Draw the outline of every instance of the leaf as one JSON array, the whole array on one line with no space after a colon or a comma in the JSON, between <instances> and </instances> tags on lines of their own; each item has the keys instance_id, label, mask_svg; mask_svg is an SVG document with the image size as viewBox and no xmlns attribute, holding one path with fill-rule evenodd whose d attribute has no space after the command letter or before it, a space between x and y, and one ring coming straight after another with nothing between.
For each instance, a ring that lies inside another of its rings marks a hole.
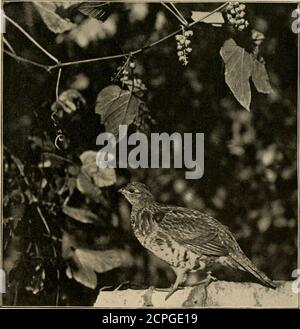
<instances>
[{"instance_id":1,"label":"leaf","mask_svg":"<svg viewBox=\"0 0 300 329\"><path fill-rule=\"evenodd\" d=\"M68 163L72 164L72 161L66 158L61 156L54 153L48 152L42 152L41 159L42 160L40 164L39 163L39 167L43 168L46 167L59 167ZM45 167L45 162L48 165L46 166Z\"/></svg>"},{"instance_id":2,"label":"leaf","mask_svg":"<svg viewBox=\"0 0 300 329\"><path fill-rule=\"evenodd\" d=\"M93 223L99 219L97 215L96 215L90 211L83 209L75 208L67 206L63 206L62 210L64 214L82 223L86 224L91 223L89 224Z\"/></svg>"},{"instance_id":3,"label":"leaf","mask_svg":"<svg viewBox=\"0 0 300 329\"><path fill-rule=\"evenodd\" d=\"M64 259L68 259L71 258L74 252L77 245L73 236L67 232L63 230L62 235L62 241L61 250L61 254Z\"/></svg>"},{"instance_id":4,"label":"leaf","mask_svg":"<svg viewBox=\"0 0 300 329\"><path fill-rule=\"evenodd\" d=\"M252 67L253 57L244 49L238 46L233 39L230 39L225 41L224 45L221 49L220 54L224 61L225 65L225 80L235 97L240 103L243 107L250 111L251 94L250 82L249 81L252 71Z\"/></svg>"},{"instance_id":5,"label":"leaf","mask_svg":"<svg viewBox=\"0 0 300 329\"><path fill-rule=\"evenodd\" d=\"M77 263L77 268L75 269L68 266L66 270L66 274L69 279L74 279L78 282L85 286L91 289L95 289L97 285L97 277L96 273L92 270L88 268L84 268L80 263L78 265Z\"/></svg>"},{"instance_id":6,"label":"leaf","mask_svg":"<svg viewBox=\"0 0 300 329\"><path fill-rule=\"evenodd\" d=\"M204 23L216 25L214 26L220 26L225 23L224 17L223 17L222 13L218 12L216 12L210 15L209 16L210 12L196 11L192 11L192 20L196 22L200 21Z\"/></svg>"},{"instance_id":7,"label":"leaf","mask_svg":"<svg viewBox=\"0 0 300 329\"><path fill-rule=\"evenodd\" d=\"M92 180L85 174L84 173L80 173L77 178L76 182L77 188L80 192L92 199L94 201L98 203L102 202L104 199L101 190L93 184Z\"/></svg>"},{"instance_id":8,"label":"leaf","mask_svg":"<svg viewBox=\"0 0 300 329\"><path fill-rule=\"evenodd\" d=\"M39 2L35 1L34 4L44 22L51 31L57 34L59 33L63 33L72 29L75 25L68 20L63 18L60 16L55 12L58 6L59 5L54 2Z\"/></svg>"},{"instance_id":9,"label":"leaf","mask_svg":"<svg viewBox=\"0 0 300 329\"><path fill-rule=\"evenodd\" d=\"M75 264L76 268L69 266L66 273L69 278L74 278L78 282L91 289L95 289L97 285L97 277L95 272L100 273L104 273L116 268L123 266L127 266L131 265L132 261L132 257L127 251L117 250L107 250L103 251L77 248L74 252L71 257Z\"/></svg>"},{"instance_id":10,"label":"leaf","mask_svg":"<svg viewBox=\"0 0 300 329\"><path fill-rule=\"evenodd\" d=\"M237 45L233 39L228 39L224 44L220 51L220 54L225 64L225 80L230 89L235 97L244 108L250 111L251 93L250 78L252 77L255 86L259 92L271 93L272 89L270 85L268 75L264 65L257 60L254 56L243 48Z\"/></svg>"},{"instance_id":11,"label":"leaf","mask_svg":"<svg viewBox=\"0 0 300 329\"><path fill-rule=\"evenodd\" d=\"M271 86L267 72L264 64L259 62L260 61L255 60L253 66L252 80L258 92L262 93L269 94L274 92Z\"/></svg>"},{"instance_id":12,"label":"leaf","mask_svg":"<svg viewBox=\"0 0 300 329\"><path fill-rule=\"evenodd\" d=\"M55 102L52 106L52 111L57 111L57 108L62 108L65 112L69 114L73 113L84 106L86 102L84 98L79 91L78 91L74 89L70 89L61 93L59 96L58 102Z\"/></svg>"},{"instance_id":13,"label":"leaf","mask_svg":"<svg viewBox=\"0 0 300 329\"><path fill-rule=\"evenodd\" d=\"M118 133L119 125L127 125L131 124L134 120L138 112L139 107L143 102L138 98L130 91L126 90L122 90L119 86L112 85L103 89L98 95L95 110L97 114L101 115L101 121L105 126L107 131L113 134L117 139Z\"/></svg>"},{"instance_id":14,"label":"leaf","mask_svg":"<svg viewBox=\"0 0 300 329\"><path fill-rule=\"evenodd\" d=\"M82 164L82 171L92 178L92 179L97 186L101 188L103 187L107 187L112 185L115 184L116 180L116 176L115 169L111 168L105 168L103 169L98 167L96 162L96 158L97 152L93 151L84 151L80 156L80 157Z\"/></svg>"},{"instance_id":15,"label":"leaf","mask_svg":"<svg viewBox=\"0 0 300 329\"><path fill-rule=\"evenodd\" d=\"M131 79L121 79L122 83L123 84L127 86L130 91L133 87L133 92L139 97L143 97L147 89L145 85L141 79L134 78L133 80Z\"/></svg>"},{"instance_id":16,"label":"leaf","mask_svg":"<svg viewBox=\"0 0 300 329\"><path fill-rule=\"evenodd\" d=\"M76 249L75 255L84 267L90 268L94 270L95 272L99 273L103 273L126 264L127 262L126 260L128 255L127 252L123 252L119 250L110 250L102 251L86 249ZM128 261L131 259L129 257Z\"/></svg>"}]
</instances>

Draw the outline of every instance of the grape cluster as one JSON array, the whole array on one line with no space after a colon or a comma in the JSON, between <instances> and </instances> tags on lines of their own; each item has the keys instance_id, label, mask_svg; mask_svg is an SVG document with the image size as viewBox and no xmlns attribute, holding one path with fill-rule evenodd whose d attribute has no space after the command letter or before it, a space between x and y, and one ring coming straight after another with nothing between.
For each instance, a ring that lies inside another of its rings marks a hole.
<instances>
[{"instance_id":1,"label":"grape cluster","mask_svg":"<svg viewBox=\"0 0 300 329\"><path fill-rule=\"evenodd\" d=\"M244 3L234 2L229 2L227 6L226 7L226 14L228 22L237 30L240 31L244 31L249 25L249 23L246 18L246 11L245 13L246 6Z\"/></svg>"},{"instance_id":2,"label":"grape cluster","mask_svg":"<svg viewBox=\"0 0 300 329\"><path fill-rule=\"evenodd\" d=\"M156 122L152 116L149 109L147 107L144 103L141 103L141 105L139 107L137 115L133 123L137 130L138 131L146 134L147 135L151 132L152 128L156 125Z\"/></svg>"},{"instance_id":3,"label":"grape cluster","mask_svg":"<svg viewBox=\"0 0 300 329\"><path fill-rule=\"evenodd\" d=\"M124 68L123 66L122 72L122 76L120 80L123 82L127 81L134 75L133 72L136 66L136 63L132 60L130 60Z\"/></svg>"},{"instance_id":4,"label":"grape cluster","mask_svg":"<svg viewBox=\"0 0 300 329\"><path fill-rule=\"evenodd\" d=\"M134 78L134 71L136 67L136 64L132 58L128 59L127 59L123 65L118 67L116 72L111 79L113 81L121 81L122 83L126 83Z\"/></svg>"},{"instance_id":5,"label":"grape cluster","mask_svg":"<svg viewBox=\"0 0 300 329\"><path fill-rule=\"evenodd\" d=\"M193 36L193 31L191 30L185 30L183 26L182 28L182 32L181 34L177 34L175 38L177 42L177 53L179 60L183 66L186 66L188 63L188 55L192 52L192 48L190 47L191 43L191 40L188 39Z\"/></svg>"}]
</instances>

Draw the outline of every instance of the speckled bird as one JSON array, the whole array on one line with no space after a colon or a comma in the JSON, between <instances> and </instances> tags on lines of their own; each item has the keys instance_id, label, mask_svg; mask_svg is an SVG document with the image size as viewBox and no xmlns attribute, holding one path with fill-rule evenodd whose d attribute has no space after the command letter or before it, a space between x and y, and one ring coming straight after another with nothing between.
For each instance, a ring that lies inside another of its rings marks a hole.
<instances>
[{"instance_id":1,"label":"speckled bird","mask_svg":"<svg viewBox=\"0 0 300 329\"><path fill-rule=\"evenodd\" d=\"M168 297L179 288L179 286L183 285L189 272L205 269L208 263L217 263L250 273L256 277L264 286L276 288L275 284L247 258L234 237L228 228L212 217L199 211L186 208L161 204L155 201L154 197L148 187L142 183L134 182L120 189L120 191L132 205L131 218L131 222L132 228L137 238L143 246L155 255L169 264L173 269L177 277L175 283L171 286Z\"/></svg>"}]
</instances>

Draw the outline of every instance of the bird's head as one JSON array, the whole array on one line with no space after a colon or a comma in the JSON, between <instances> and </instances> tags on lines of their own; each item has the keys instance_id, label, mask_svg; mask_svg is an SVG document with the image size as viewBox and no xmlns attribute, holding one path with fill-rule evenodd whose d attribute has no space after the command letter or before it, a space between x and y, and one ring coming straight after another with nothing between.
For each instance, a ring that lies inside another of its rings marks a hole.
<instances>
[{"instance_id":1,"label":"bird's head","mask_svg":"<svg viewBox=\"0 0 300 329\"><path fill-rule=\"evenodd\" d=\"M144 184L137 182L133 182L120 189L119 188L119 192L123 194L129 202L133 205L141 205L145 203L145 202L154 201L154 197L148 187Z\"/></svg>"}]
</instances>

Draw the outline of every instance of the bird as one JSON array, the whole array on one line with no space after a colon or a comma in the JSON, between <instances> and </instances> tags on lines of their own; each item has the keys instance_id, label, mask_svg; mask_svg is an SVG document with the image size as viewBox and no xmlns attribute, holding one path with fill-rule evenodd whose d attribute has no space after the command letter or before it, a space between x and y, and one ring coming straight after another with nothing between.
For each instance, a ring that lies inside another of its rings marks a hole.
<instances>
[{"instance_id":1,"label":"bird","mask_svg":"<svg viewBox=\"0 0 300 329\"><path fill-rule=\"evenodd\" d=\"M155 199L149 188L145 184L138 182L132 182L118 190L120 191L132 206L130 219L132 228L135 235L141 245L171 266L176 275L176 279L173 285L169 288L169 292L166 299L183 286L187 278L188 273L206 269L208 264L220 263L225 266L251 273L263 285L274 289L277 287L272 280L268 278L266 274L259 270L245 254L242 250L228 227L222 224L217 220L208 214L195 210L183 207L162 204L155 201ZM211 276L211 272L207 272L207 279L216 279ZM204 280L198 283L204 283Z\"/></svg>"}]
</instances>

